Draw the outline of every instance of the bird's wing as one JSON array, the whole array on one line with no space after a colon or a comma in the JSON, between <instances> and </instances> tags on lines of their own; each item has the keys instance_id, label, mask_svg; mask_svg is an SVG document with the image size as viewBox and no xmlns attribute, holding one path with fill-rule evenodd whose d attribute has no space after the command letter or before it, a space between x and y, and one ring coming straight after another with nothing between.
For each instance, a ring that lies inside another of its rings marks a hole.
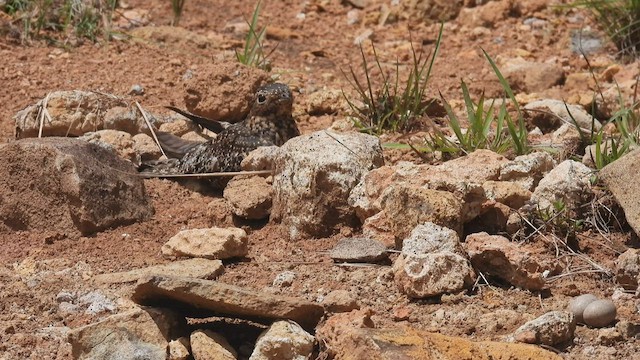
<instances>
[{"instance_id":1,"label":"bird's wing","mask_svg":"<svg viewBox=\"0 0 640 360\"><path fill-rule=\"evenodd\" d=\"M170 158L181 158L189 151L199 145L203 143L201 142L185 140L179 137L172 134L160 131L156 131L156 135L161 146L165 154Z\"/></svg>"},{"instance_id":2,"label":"bird's wing","mask_svg":"<svg viewBox=\"0 0 640 360\"><path fill-rule=\"evenodd\" d=\"M219 133L231 125L230 123L226 122L218 121L210 119L200 116L196 115L172 106L167 106L165 107L187 118L192 121L198 125L211 131L217 134Z\"/></svg>"}]
</instances>

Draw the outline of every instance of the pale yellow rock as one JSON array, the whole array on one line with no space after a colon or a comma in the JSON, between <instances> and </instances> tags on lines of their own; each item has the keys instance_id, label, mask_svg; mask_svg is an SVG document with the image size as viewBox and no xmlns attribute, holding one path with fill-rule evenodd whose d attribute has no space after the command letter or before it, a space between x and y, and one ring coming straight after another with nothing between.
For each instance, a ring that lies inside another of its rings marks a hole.
<instances>
[{"instance_id":1,"label":"pale yellow rock","mask_svg":"<svg viewBox=\"0 0 640 360\"><path fill-rule=\"evenodd\" d=\"M163 255L172 257L177 256L200 257L210 259L225 259L244 256L248 251L247 245L248 241L246 232L239 228L217 228L212 228L184 230L175 235L166 243L162 246L161 250Z\"/></svg>"},{"instance_id":2,"label":"pale yellow rock","mask_svg":"<svg viewBox=\"0 0 640 360\"><path fill-rule=\"evenodd\" d=\"M195 360L233 360L237 359L237 353L223 336L210 330L197 330L191 334L190 339L192 354Z\"/></svg>"}]
</instances>

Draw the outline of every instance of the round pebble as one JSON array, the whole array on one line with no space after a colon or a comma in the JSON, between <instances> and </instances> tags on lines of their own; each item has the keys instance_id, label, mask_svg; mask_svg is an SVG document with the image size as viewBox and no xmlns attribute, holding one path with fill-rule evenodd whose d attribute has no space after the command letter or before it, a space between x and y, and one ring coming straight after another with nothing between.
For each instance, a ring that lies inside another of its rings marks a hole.
<instances>
[{"instance_id":1,"label":"round pebble","mask_svg":"<svg viewBox=\"0 0 640 360\"><path fill-rule=\"evenodd\" d=\"M596 327L604 327L610 324L615 320L616 314L616 308L613 302L609 300L597 300L590 303L584 310L583 315L584 323L589 326Z\"/></svg>"},{"instance_id":2,"label":"round pebble","mask_svg":"<svg viewBox=\"0 0 640 360\"><path fill-rule=\"evenodd\" d=\"M596 296L592 294L583 294L572 299L569 304L568 310L574 314L577 323L584 323L583 314L586 307L591 303L597 300Z\"/></svg>"}]
</instances>

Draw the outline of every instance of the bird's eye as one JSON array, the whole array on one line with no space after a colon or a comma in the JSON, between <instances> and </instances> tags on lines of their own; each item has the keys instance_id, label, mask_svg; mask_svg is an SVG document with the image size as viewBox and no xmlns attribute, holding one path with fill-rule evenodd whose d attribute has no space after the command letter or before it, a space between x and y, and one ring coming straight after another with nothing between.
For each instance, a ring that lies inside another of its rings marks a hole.
<instances>
[{"instance_id":1,"label":"bird's eye","mask_svg":"<svg viewBox=\"0 0 640 360\"><path fill-rule=\"evenodd\" d=\"M261 94L258 94L257 99L257 103L259 104L263 104L265 103L267 99L265 95Z\"/></svg>"}]
</instances>

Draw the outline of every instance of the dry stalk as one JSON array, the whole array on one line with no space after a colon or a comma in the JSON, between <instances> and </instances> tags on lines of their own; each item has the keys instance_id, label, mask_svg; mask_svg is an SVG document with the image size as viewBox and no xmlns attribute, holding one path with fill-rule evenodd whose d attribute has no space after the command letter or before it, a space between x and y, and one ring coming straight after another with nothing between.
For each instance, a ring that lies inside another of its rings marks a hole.
<instances>
[{"instance_id":1,"label":"dry stalk","mask_svg":"<svg viewBox=\"0 0 640 360\"><path fill-rule=\"evenodd\" d=\"M135 103L142 116L150 131L153 137L163 156L167 157L155 133L154 127L151 124L147 117L146 113L138 102L136 101Z\"/></svg>"}]
</instances>

